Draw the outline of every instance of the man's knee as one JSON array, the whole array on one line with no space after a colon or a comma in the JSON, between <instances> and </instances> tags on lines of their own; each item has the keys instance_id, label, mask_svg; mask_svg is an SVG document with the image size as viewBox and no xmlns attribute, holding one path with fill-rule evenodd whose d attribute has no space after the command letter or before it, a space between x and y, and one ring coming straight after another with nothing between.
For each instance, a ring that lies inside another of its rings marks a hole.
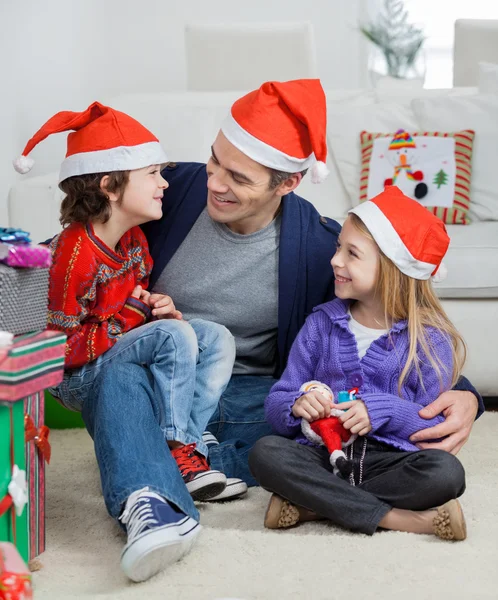
<instances>
[{"instance_id":1,"label":"man's knee","mask_svg":"<svg viewBox=\"0 0 498 600\"><path fill-rule=\"evenodd\" d=\"M419 452L424 461L428 461L428 471L431 475L431 484L443 495L453 498L462 495L465 490L465 471L459 459L450 453L442 450L428 450Z\"/></svg>"}]
</instances>

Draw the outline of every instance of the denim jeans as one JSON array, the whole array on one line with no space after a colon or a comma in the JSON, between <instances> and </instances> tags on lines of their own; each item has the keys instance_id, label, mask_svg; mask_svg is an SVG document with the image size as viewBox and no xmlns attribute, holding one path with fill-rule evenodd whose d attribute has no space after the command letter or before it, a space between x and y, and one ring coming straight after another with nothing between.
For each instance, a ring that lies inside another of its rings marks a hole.
<instances>
[{"instance_id":1,"label":"denim jeans","mask_svg":"<svg viewBox=\"0 0 498 600\"><path fill-rule=\"evenodd\" d=\"M186 443L196 442L200 452L207 453L202 434L230 377L235 354L234 339L225 327L195 318L188 323L174 320L159 320L135 329L125 335L109 350L95 361L78 369L66 372L62 383L52 391L65 406L73 410L80 410L87 428L94 441L106 505L111 516L119 517L122 505L132 492L147 486L165 497L188 515L198 519L198 515L165 440L176 440Z\"/></svg>"},{"instance_id":2,"label":"denim jeans","mask_svg":"<svg viewBox=\"0 0 498 600\"><path fill-rule=\"evenodd\" d=\"M208 430L216 436L220 444L211 446L209 450L209 456L211 467L219 470L229 477L241 478L250 486L258 485L249 470L248 463L248 455L256 441L272 432L271 426L266 422L264 414L264 402L272 386L277 380L270 376L242 375L233 375L225 391L221 397L218 408L209 422Z\"/></svg>"}]
</instances>

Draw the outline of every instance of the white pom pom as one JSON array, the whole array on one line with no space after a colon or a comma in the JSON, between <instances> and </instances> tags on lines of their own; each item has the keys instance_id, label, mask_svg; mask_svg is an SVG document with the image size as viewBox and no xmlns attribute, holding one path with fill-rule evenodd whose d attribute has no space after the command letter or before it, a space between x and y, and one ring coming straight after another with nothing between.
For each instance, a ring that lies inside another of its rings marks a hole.
<instances>
[{"instance_id":1,"label":"white pom pom","mask_svg":"<svg viewBox=\"0 0 498 600\"><path fill-rule=\"evenodd\" d=\"M34 164L34 160L32 158L22 155L13 160L13 165L15 169L18 173L25 174L29 172L32 168Z\"/></svg>"},{"instance_id":2,"label":"white pom pom","mask_svg":"<svg viewBox=\"0 0 498 600\"><path fill-rule=\"evenodd\" d=\"M317 161L311 168L311 181L315 184L322 183L329 174L329 170L325 163L321 161Z\"/></svg>"},{"instance_id":3,"label":"white pom pom","mask_svg":"<svg viewBox=\"0 0 498 600\"><path fill-rule=\"evenodd\" d=\"M441 282L446 279L448 272L447 268L444 263L441 263L438 269L435 274L431 277L433 283L437 283Z\"/></svg>"}]
</instances>

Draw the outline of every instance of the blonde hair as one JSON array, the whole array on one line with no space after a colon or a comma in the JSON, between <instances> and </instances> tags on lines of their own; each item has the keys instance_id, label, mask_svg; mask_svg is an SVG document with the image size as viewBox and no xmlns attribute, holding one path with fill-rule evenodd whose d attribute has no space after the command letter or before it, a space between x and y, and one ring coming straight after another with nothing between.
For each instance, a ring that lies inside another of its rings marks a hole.
<instances>
[{"instance_id":1,"label":"blonde hair","mask_svg":"<svg viewBox=\"0 0 498 600\"><path fill-rule=\"evenodd\" d=\"M451 387L453 387L460 377L466 357L466 346L462 337L448 317L434 291L430 280L417 280L402 273L398 268L379 248L380 264L377 292L380 296L384 311L386 322L391 326L402 319L408 322L409 350L407 360L398 380L398 392L401 396L402 385L413 366L416 369L421 385L424 386L420 366L421 359L417 352L419 346L437 373L440 381L441 391L444 391L442 374L444 370L448 376L448 367L439 359L427 333L428 326L445 333L452 347L453 369L451 375ZM354 227L369 239L376 242L365 225L358 216L352 214L348 216Z\"/></svg>"}]
</instances>

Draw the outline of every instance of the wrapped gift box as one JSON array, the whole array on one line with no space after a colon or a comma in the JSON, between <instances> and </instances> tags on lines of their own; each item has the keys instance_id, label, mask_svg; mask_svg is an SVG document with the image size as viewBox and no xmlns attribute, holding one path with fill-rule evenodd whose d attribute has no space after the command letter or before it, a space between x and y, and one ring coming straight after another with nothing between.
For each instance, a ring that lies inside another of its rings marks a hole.
<instances>
[{"instance_id":1,"label":"wrapped gift box","mask_svg":"<svg viewBox=\"0 0 498 600\"><path fill-rule=\"evenodd\" d=\"M16 335L46 329L47 323L48 290L49 280L49 268L13 268L0 263L0 330L8 331Z\"/></svg>"},{"instance_id":2,"label":"wrapped gift box","mask_svg":"<svg viewBox=\"0 0 498 600\"><path fill-rule=\"evenodd\" d=\"M10 244L0 243L0 262L12 267L31 268L38 268L49 269L52 263L52 258L50 249L46 246L27 243L19 244Z\"/></svg>"},{"instance_id":3,"label":"wrapped gift box","mask_svg":"<svg viewBox=\"0 0 498 600\"><path fill-rule=\"evenodd\" d=\"M27 509L25 505L21 508L22 500L22 492L19 497L19 488L23 489L22 478L22 472L25 477L25 423L24 402L19 402L4 404L0 403L0 540L14 543L25 561L29 561L29 553L27 519ZM14 464L18 469L17 477L13 477ZM14 496L19 505L19 512L13 502ZM27 500L27 489L25 488L24 500ZM12 486L14 479L14 489Z\"/></svg>"},{"instance_id":4,"label":"wrapped gift box","mask_svg":"<svg viewBox=\"0 0 498 600\"><path fill-rule=\"evenodd\" d=\"M66 335L59 332L53 331L45 331L40 333L26 335L15 338L12 346L5 348L0 348L0 401L15 401L42 390L57 385L62 381L64 363Z\"/></svg>"},{"instance_id":5,"label":"wrapped gift box","mask_svg":"<svg viewBox=\"0 0 498 600\"><path fill-rule=\"evenodd\" d=\"M31 576L25 563L14 545L7 542L0 542L0 600L31 600L33 597Z\"/></svg>"},{"instance_id":6,"label":"wrapped gift box","mask_svg":"<svg viewBox=\"0 0 498 600\"><path fill-rule=\"evenodd\" d=\"M24 400L26 448L25 454L28 495L27 517L29 561L45 551L45 462L50 463L51 449L49 439L49 430L44 423L44 391L27 396Z\"/></svg>"}]
</instances>

